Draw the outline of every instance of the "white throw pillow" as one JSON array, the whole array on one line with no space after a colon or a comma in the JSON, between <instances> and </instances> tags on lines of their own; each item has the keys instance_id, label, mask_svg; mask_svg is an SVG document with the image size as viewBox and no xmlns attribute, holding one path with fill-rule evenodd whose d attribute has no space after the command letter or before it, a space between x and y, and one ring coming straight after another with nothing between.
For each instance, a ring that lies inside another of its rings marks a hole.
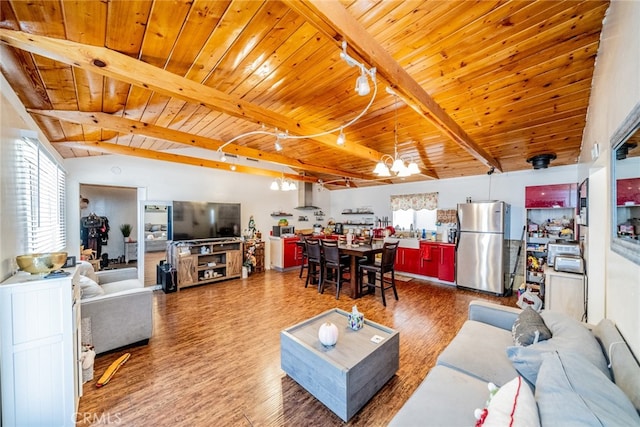
<instances>
[{"instance_id":1,"label":"white throw pillow","mask_svg":"<svg viewBox=\"0 0 640 427\"><path fill-rule=\"evenodd\" d=\"M77 264L76 268L77 268L80 275L83 276L90 278L93 282L99 283L98 277L97 276L91 263L90 263L86 261L79 261Z\"/></svg>"},{"instance_id":2,"label":"white throw pillow","mask_svg":"<svg viewBox=\"0 0 640 427\"><path fill-rule=\"evenodd\" d=\"M539 427L540 423L537 406L531 388L518 376L501 387L490 399L488 406L483 410L477 410L476 418L478 418L477 426L489 427L494 426L509 426L516 427L521 426L530 427Z\"/></svg>"},{"instance_id":3,"label":"white throw pillow","mask_svg":"<svg viewBox=\"0 0 640 427\"><path fill-rule=\"evenodd\" d=\"M105 293L102 287L93 280L88 277L84 276L80 276L79 280L79 284L81 287L81 299L91 298L97 296L103 295Z\"/></svg>"}]
</instances>

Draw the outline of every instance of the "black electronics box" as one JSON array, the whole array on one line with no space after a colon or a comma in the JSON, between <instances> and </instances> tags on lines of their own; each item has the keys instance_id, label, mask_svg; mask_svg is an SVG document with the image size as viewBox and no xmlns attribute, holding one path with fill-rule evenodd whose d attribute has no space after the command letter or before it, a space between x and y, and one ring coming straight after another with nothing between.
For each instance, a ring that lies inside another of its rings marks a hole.
<instances>
[{"instance_id":1,"label":"black electronics box","mask_svg":"<svg viewBox=\"0 0 640 427\"><path fill-rule=\"evenodd\" d=\"M61 267L64 268L75 267L76 263L76 257L74 256L68 256L66 260L64 265Z\"/></svg>"},{"instance_id":2,"label":"black electronics box","mask_svg":"<svg viewBox=\"0 0 640 427\"><path fill-rule=\"evenodd\" d=\"M177 282L176 271L171 264L165 263L164 261L160 261L160 262L157 266L157 284L160 284L162 286L162 290L166 293L177 292Z\"/></svg>"}]
</instances>

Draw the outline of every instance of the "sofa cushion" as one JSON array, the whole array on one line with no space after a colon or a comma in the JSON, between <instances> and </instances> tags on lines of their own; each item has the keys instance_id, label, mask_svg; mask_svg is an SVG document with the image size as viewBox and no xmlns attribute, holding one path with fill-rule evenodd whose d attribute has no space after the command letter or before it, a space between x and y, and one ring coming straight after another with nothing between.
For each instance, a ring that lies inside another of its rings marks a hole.
<instances>
[{"instance_id":1,"label":"sofa cushion","mask_svg":"<svg viewBox=\"0 0 640 427\"><path fill-rule=\"evenodd\" d=\"M617 386L621 388L630 399L639 413L640 411L640 366L612 320L604 319L593 329L593 334L600 343L610 365L610 373Z\"/></svg>"},{"instance_id":2,"label":"sofa cushion","mask_svg":"<svg viewBox=\"0 0 640 427\"><path fill-rule=\"evenodd\" d=\"M535 427L540 426L538 411L532 390L519 375L504 385L491 397L488 405L484 410L480 412L476 426L493 427L511 426L512 427Z\"/></svg>"},{"instance_id":3,"label":"sofa cushion","mask_svg":"<svg viewBox=\"0 0 640 427\"><path fill-rule=\"evenodd\" d=\"M86 261L80 261L78 262L76 267L80 276L88 277L96 283L100 283L92 264Z\"/></svg>"},{"instance_id":4,"label":"sofa cushion","mask_svg":"<svg viewBox=\"0 0 640 427\"><path fill-rule=\"evenodd\" d=\"M437 364L447 366L473 376L486 382L494 382L497 386L501 386L519 375L507 357L505 349L513 344L512 331L502 329L480 322L467 320L458 333L437 359Z\"/></svg>"},{"instance_id":5,"label":"sofa cushion","mask_svg":"<svg viewBox=\"0 0 640 427\"><path fill-rule=\"evenodd\" d=\"M552 336L551 332L538 312L528 306L518 315L518 317L512 326L512 332L515 345L526 346L545 340L550 339Z\"/></svg>"},{"instance_id":6,"label":"sofa cushion","mask_svg":"<svg viewBox=\"0 0 640 427\"><path fill-rule=\"evenodd\" d=\"M610 375L605 357L597 340L584 324L562 313L542 311L542 316L552 335L551 339L533 344L527 347L509 346L505 348L508 359L512 362L515 369L532 385L536 384L538 371L542 362L542 353L558 350L574 351L582 354L610 379Z\"/></svg>"},{"instance_id":7,"label":"sofa cushion","mask_svg":"<svg viewBox=\"0 0 640 427\"><path fill-rule=\"evenodd\" d=\"M389 426L401 427L430 425L437 426L471 426L475 425L474 409L484 407L488 395L487 382L470 376L453 369L444 366L436 365L431 370L424 381L420 385L390 422Z\"/></svg>"},{"instance_id":8,"label":"sofa cushion","mask_svg":"<svg viewBox=\"0 0 640 427\"><path fill-rule=\"evenodd\" d=\"M79 276L78 281L79 286L80 284L81 290L81 299L91 298L102 295L105 293L104 289L93 280L88 277L84 276Z\"/></svg>"},{"instance_id":9,"label":"sofa cushion","mask_svg":"<svg viewBox=\"0 0 640 427\"><path fill-rule=\"evenodd\" d=\"M538 380L535 394L542 425L572 425L625 426L640 425L640 417L626 395L584 356L576 352L559 350L542 354L543 361L538 374Z\"/></svg>"},{"instance_id":10,"label":"sofa cushion","mask_svg":"<svg viewBox=\"0 0 640 427\"><path fill-rule=\"evenodd\" d=\"M131 289L140 288L144 287L138 279L125 279L127 280L122 280L114 282L104 283L102 286L106 294L111 294L122 291Z\"/></svg>"}]
</instances>

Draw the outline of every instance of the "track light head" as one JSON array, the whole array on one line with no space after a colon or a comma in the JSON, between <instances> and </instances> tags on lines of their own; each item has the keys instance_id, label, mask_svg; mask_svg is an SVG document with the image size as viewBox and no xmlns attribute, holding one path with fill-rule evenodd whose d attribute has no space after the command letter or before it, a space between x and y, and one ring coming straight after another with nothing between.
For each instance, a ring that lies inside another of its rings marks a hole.
<instances>
[{"instance_id":1,"label":"track light head","mask_svg":"<svg viewBox=\"0 0 640 427\"><path fill-rule=\"evenodd\" d=\"M369 94L370 92L370 88L367 77L363 69L363 73L358 77L356 81L356 85L355 89L359 96L365 96Z\"/></svg>"},{"instance_id":2,"label":"track light head","mask_svg":"<svg viewBox=\"0 0 640 427\"><path fill-rule=\"evenodd\" d=\"M341 129L338 137L336 143L338 144L336 145L343 146L345 143L346 139L344 134L342 130L343 129Z\"/></svg>"}]
</instances>

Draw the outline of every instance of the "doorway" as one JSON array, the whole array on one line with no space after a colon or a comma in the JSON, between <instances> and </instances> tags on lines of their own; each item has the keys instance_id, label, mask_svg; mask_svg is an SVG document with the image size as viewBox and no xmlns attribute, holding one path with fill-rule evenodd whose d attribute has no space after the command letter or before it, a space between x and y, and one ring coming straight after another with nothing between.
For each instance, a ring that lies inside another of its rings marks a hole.
<instances>
[{"instance_id":1,"label":"doorway","mask_svg":"<svg viewBox=\"0 0 640 427\"><path fill-rule=\"evenodd\" d=\"M87 249L93 249L95 258L100 262L95 262L93 266L102 269L108 269L128 267L137 267L137 238L138 232L137 227L138 219L137 188L84 184L80 184L80 230L81 244ZM129 228L129 234L126 238L121 230L125 230Z\"/></svg>"}]
</instances>

